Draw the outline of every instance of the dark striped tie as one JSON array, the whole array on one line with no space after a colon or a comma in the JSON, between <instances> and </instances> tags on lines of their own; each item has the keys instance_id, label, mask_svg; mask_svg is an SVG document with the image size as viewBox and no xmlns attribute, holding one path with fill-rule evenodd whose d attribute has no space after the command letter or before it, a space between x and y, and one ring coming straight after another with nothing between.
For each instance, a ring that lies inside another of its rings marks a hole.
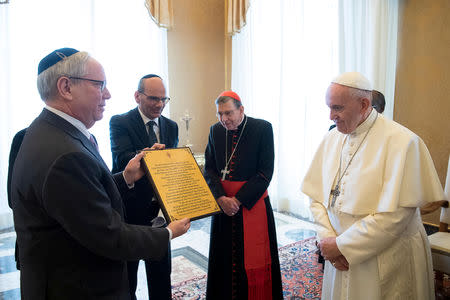
<instances>
[{"instance_id":1,"label":"dark striped tie","mask_svg":"<svg viewBox=\"0 0 450 300\"><path fill-rule=\"evenodd\" d=\"M156 122L152 121L150 121L146 124L148 127L149 145L150 147L153 146L154 143L157 143L157 138L153 128L154 125L156 125Z\"/></svg>"}]
</instances>

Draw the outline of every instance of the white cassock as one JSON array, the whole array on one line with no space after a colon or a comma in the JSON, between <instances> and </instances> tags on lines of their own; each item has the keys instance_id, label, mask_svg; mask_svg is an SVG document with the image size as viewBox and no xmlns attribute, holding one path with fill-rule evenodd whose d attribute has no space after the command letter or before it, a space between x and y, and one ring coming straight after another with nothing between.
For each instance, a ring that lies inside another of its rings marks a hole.
<instances>
[{"instance_id":1,"label":"white cassock","mask_svg":"<svg viewBox=\"0 0 450 300\"><path fill-rule=\"evenodd\" d=\"M425 203L443 199L443 190L430 155L423 141L411 131L395 122L385 118L373 109L368 118L351 134L343 134L334 129L327 134L318 149L302 184L302 191L311 198L311 209L317 226L319 238L336 237L337 246L349 263L349 271L338 271L326 260L322 293L322 299L434 299L434 284L430 248L422 223L418 208ZM332 207L330 192L338 181L339 160L341 159L341 174L355 152L353 160L344 174L340 183L340 193ZM356 153L358 147L369 129L367 136Z\"/></svg>"}]
</instances>

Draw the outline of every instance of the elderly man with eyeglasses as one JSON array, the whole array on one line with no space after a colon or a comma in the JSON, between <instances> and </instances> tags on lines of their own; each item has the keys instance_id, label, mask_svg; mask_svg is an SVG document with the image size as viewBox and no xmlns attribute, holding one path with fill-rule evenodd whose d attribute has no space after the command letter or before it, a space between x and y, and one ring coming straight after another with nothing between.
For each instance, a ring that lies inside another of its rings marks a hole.
<instances>
[{"instance_id":1,"label":"elderly man with eyeglasses","mask_svg":"<svg viewBox=\"0 0 450 300\"><path fill-rule=\"evenodd\" d=\"M274 167L274 145L272 125L268 121L247 116L244 112L244 106L238 94L232 91L223 91L215 101L218 121L211 126L205 153L205 178L213 194L223 213L212 216L211 227L206 299L211 300L246 299L283 299L282 286L274 217L267 189L271 181Z\"/></svg>"},{"instance_id":2,"label":"elderly man with eyeglasses","mask_svg":"<svg viewBox=\"0 0 450 300\"><path fill-rule=\"evenodd\" d=\"M41 113L28 128L14 164L11 185L11 200L20 258L20 277L21 299L129 299L126 260L162 258L168 250L170 239L186 232L190 224L187 219L171 223L167 228L154 228L125 224L122 203L124 195L133 192L133 184L144 175L140 162L142 154L135 155L122 172L112 175L97 149L95 138L89 133L89 129L102 118L106 102L111 96L107 88L103 67L87 53L70 48L62 48L52 52L41 60L38 67L37 86L45 107Z\"/></svg>"},{"instance_id":3,"label":"elderly man with eyeglasses","mask_svg":"<svg viewBox=\"0 0 450 300\"><path fill-rule=\"evenodd\" d=\"M123 170L129 161L141 150L151 147L155 147L159 149L178 147L178 127L175 122L161 115L164 108L170 98L166 96L166 89L163 81L159 75L149 74L140 79L137 90L134 95L137 107L124 114L113 116L110 121L110 133L113 162L113 173ZM162 217L158 217L160 207L154 196L154 192L147 178L143 178L135 183L135 194L130 194L124 201L127 223L151 226L163 226L165 222L158 224ZM171 283L170 279L171 267L170 247L163 259L159 261L153 260L145 260L148 290L150 299L171 299ZM136 299L135 293L137 285L137 274L139 261L128 261L128 274L131 298Z\"/></svg>"}]
</instances>

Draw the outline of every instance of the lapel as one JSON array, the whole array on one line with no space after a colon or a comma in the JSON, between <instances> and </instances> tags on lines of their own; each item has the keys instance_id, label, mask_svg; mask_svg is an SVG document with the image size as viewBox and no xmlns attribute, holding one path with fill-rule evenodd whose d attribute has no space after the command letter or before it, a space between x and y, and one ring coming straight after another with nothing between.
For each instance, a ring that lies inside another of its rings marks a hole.
<instances>
[{"instance_id":1,"label":"lapel","mask_svg":"<svg viewBox=\"0 0 450 300\"><path fill-rule=\"evenodd\" d=\"M109 170L106 164L103 160L100 154L97 150L95 146L83 133L70 123L61 117L46 109L43 109L43 112L41 114L42 118L51 124L58 128L62 130L74 139L79 141L86 149L89 152L96 157L98 161L102 163L105 168Z\"/></svg>"},{"instance_id":2,"label":"lapel","mask_svg":"<svg viewBox=\"0 0 450 300\"><path fill-rule=\"evenodd\" d=\"M153 145L149 145L148 132L147 134L146 126L144 123L140 114L137 107L136 108L130 111L130 120L133 131L135 131L137 136L141 142L141 143L147 147L151 147Z\"/></svg>"},{"instance_id":3,"label":"lapel","mask_svg":"<svg viewBox=\"0 0 450 300\"><path fill-rule=\"evenodd\" d=\"M167 146L166 139L166 130L167 124L164 118L165 117L160 116L159 119L159 133L160 143L162 144L166 144Z\"/></svg>"}]
</instances>

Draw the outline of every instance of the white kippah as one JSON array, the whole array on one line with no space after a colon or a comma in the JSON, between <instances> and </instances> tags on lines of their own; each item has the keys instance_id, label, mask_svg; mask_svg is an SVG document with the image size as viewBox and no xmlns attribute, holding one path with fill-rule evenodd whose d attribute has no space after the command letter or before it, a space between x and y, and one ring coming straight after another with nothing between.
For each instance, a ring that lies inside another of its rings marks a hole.
<instances>
[{"instance_id":1,"label":"white kippah","mask_svg":"<svg viewBox=\"0 0 450 300\"><path fill-rule=\"evenodd\" d=\"M334 83L354 88L364 90L368 90L368 91L372 90L372 88L371 84L368 79L364 77L361 73L357 72L345 72L347 73L343 73L332 80L332 83Z\"/></svg>"}]
</instances>

